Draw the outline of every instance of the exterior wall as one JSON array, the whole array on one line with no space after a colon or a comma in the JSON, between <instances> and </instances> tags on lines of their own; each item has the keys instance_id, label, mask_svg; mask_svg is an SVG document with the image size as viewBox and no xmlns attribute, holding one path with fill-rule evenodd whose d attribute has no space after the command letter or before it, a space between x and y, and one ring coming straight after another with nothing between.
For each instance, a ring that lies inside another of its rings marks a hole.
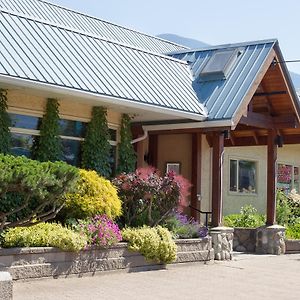
<instances>
[{"instance_id":1,"label":"exterior wall","mask_svg":"<svg viewBox=\"0 0 300 300\"><path fill-rule=\"evenodd\" d=\"M158 140L158 168L164 175L166 168L166 162L180 162L181 166L181 175L182 175L189 180L191 180L191 164L192 156L191 158L192 150L192 136L189 134L174 134L170 135L159 135Z\"/></svg>"},{"instance_id":2,"label":"exterior wall","mask_svg":"<svg viewBox=\"0 0 300 300\"><path fill-rule=\"evenodd\" d=\"M43 115L46 105L47 97L35 95L28 92L24 93L23 91L17 90L8 90L8 103L9 111L18 113L26 113L41 116ZM65 99L61 101L58 96L58 99L60 104L59 111L61 117L68 119L74 120L89 121L91 116L92 105L88 103L84 103L84 99L80 102ZM110 110L108 110L108 124L117 126L120 124L121 114ZM50 94L48 97L52 97Z\"/></svg>"}]
</instances>

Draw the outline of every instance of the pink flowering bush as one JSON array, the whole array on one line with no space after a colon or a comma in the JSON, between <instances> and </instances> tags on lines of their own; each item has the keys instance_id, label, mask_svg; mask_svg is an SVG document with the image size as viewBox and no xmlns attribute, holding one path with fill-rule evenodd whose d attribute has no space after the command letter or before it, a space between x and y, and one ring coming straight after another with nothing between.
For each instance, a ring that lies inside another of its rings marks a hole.
<instances>
[{"instance_id":1,"label":"pink flowering bush","mask_svg":"<svg viewBox=\"0 0 300 300\"><path fill-rule=\"evenodd\" d=\"M88 245L96 245L102 247L107 247L115 244L122 240L121 232L117 224L115 223L105 215L97 215L91 218L84 220L80 220L77 229L79 232L83 233L87 236L88 240Z\"/></svg>"},{"instance_id":2,"label":"pink flowering bush","mask_svg":"<svg viewBox=\"0 0 300 300\"><path fill-rule=\"evenodd\" d=\"M123 225L134 226L139 226L144 225L155 226L161 223L169 214L173 209L188 206L188 202L187 198L189 194L189 189L191 185L188 180L172 171L161 177L158 170L152 167L148 167L146 168L139 168L134 172L120 175L113 180L113 184L118 188L118 194L122 201L123 220Z\"/></svg>"}]
</instances>

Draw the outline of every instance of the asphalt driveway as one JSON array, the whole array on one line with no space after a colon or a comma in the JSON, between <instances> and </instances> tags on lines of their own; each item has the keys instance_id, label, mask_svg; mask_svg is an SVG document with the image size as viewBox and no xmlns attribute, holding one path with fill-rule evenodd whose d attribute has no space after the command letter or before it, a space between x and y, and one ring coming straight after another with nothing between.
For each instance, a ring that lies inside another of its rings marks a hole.
<instances>
[{"instance_id":1,"label":"asphalt driveway","mask_svg":"<svg viewBox=\"0 0 300 300\"><path fill-rule=\"evenodd\" d=\"M300 299L300 254L295 254L279 256L239 254L235 253L233 262L217 262L213 264L205 265L198 263L169 266L167 270L150 271L133 273L117 272L106 273L92 277L57 279L47 279L28 282L14 282L14 300L48 300L80 299L85 300L92 299L115 300L171 299L175 300L216 299L220 300L229 299L255 300L260 299L282 299Z\"/></svg>"}]
</instances>

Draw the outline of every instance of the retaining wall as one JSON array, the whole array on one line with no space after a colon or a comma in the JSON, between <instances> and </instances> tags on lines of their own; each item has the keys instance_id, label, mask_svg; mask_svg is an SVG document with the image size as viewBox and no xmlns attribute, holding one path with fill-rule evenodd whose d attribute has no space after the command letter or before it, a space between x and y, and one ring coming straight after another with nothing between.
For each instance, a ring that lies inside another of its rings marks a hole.
<instances>
[{"instance_id":1,"label":"retaining wall","mask_svg":"<svg viewBox=\"0 0 300 300\"><path fill-rule=\"evenodd\" d=\"M153 262L148 262L140 253L128 251L126 243L120 243L108 249L93 248L88 250L84 250L77 253L62 251L56 248L49 247L29 248L20 248L0 249L0 272L5 271L9 272L14 280L50 277L67 277L70 275L82 276L86 274L92 275L98 272L117 270L125 270L128 272L133 271L165 268L165 265ZM199 239L185 240L176 240L178 250L176 263L193 262L207 262L214 259L214 250L212 249L211 236Z\"/></svg>"}]
</instances>

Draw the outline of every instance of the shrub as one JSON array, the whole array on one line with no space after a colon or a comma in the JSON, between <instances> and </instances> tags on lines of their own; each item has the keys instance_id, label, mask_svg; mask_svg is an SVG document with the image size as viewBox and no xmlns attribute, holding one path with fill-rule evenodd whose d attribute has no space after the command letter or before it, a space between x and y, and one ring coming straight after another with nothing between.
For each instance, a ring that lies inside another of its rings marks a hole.
<instances>
[{"instance_id":1,"label":"shrub","mask_svg":"<svg viewBox=\"0 0 300 300\"><path fill-rule=\"evenodd\" d=\"M47 99L46 111L42 119L40 127L40 135L35 138L34 143L32 149L32 158L41 161L52 161L52 162L61 160L62 154L62 148L61 139L59 135L59 114L58 109L59 105L57 99Z\"/></svg>"},{"instance_id":2,"label":"shrub","mask_svg":"<svg viewBox=\"0 0 300 300\"><path fill-rule=\"evenodd\" d=\"M88 125L85 140L82 147L82 167L89 170L95 170L98 174L103 176L107 178L111 175L110 158L110 149L111 147L109 143L110 136L106 118L107 112L104 108L100 107L93 107L91 120Z\"/></svg>"},{"instance_id":3,"label":"shrub","mask_svg":"<svg viewBox=\"0 0 300 300\"><path fill-rule=\"evenodd\" d=\"M176 254L177 248L175 243L172 238L171 234L167 229L160 226L154 227L152 228L145 226L141 228L125 228L122 232L123 240L127 241L129 250L137 251L144 255L147 260L159 262L164 263L170 263L176 260Z\"/></svg>"},{"instance_id":4,"label":"shrub","mask_svg":"<svg viewBox=\"0 0 300 300\"><path fill-rule=\"evenodd\" d=\"M56 247L66 251L78 251L84 248L86 244L87 240L85 235L82 235L62 226L62 225L55 223L42 223L29 227L20 227L8 229L7 231L2 234L2 246L5 247Z\"/></svg>"},{"instance_id":5,"label":"shrub","mask_svg":"<svg viewBox=\"0 0 300 300\"><path fill-rule=\"evenodd\" d=\"M76 229L80 232L82 232L87 236L89 245L96 245L101 247L105 247L113 245L117 243L122 240L121 232L117 224L116 224L110 219L104 215L97 215L92 218L84 220L80 220Z\"/></svg>"},{"instance_id":6,"label":"shrub","mask_svg":"<svg viewBox=\"0 0 300 300\"><path fill-rule=\"evenodd\" d=\"M286 228L286 237L289 239L300 239L300 223L296 223L298 224L291 225Z\"/></svg>"},{"instance_id":7,"label":"shrub","mask_svg":"<svg viewBox=\"0 0 300 300\"><path fill-rule=\"evenodd\" d=\"M123 223L132 226L139 226L145 224L151 226L155 226L163 222L173 209L180 205L187 206L187 197L189 194L188 190L191 184L183 177L172 172L170 172L163 177L161 177L158 170L149 167L147 168L141 168L132 173L122 174L115 178L113 182L118 189L118 193L123 203Z\"/></svg>"},{"instance_id":8,"label":"shrub","mask_svg":"<svg viewBox=\"0 0 300 300\"><path fill-rule=\"evenodd\" d=\"M136 165L136 156L133 147L132 143L131 145L132 137L130 123L131 118L126 114L123 114L122 119L120 133L119 155L118 163L117 174L124 173L134 172Z\"/></svg>"},{"instance_id":9,"label":"shrub","mask_svg":"<svg viewBox=\"0 0 300 300\"><path fill-rule=\"evenodd\" d=\"M6 90L0 89L0 142L0 153L6 154L9 153L10 149L11 140L11 136L9 128L11 121L10 123L10 118L7 112L7 94Z\"/></svg>"},{"instance_id":10,"label":"shrub","mask_svg":"<svg viewBox=\"0 0 300 300\"><path fill-rule=\"evenodd\" d=\"M113 219L121 215L121 202L117 194L116 188L112 185L110 181L100 176L94 171L79 170L80 178L77 183L77 188L75 193L66 194L66 205L61 214L66 218L84 219L92 217L96 215L106 215L110 218Z\"/></svg>"},{"instance_id":11,"label":"shrub","mask_svg":"<svg viewBox=\"0 0 300 300\"><path fill-rule=\"evenodd\" d=\"M207 228L202 226L198 223L192 218L188 218L186 215L179 213L175 213L171 215L165 220L164 227L166 227L172 233L174 238L177 239L182 239L195 238L204 237L208 234L208 230Z\"/></svg>"},{"instance_id":12,"label":"shrub","mask_svg":"<svg viewBox=\"0 0 300 300\"><path fill-rule=\"evenodd\" d=\"M289 200L287 196L283 191L277 190L276 197L276 219L277 223L283 226L286 226L289 222L292 215L292 213L291 208L289 204Z\"/></svg>"},{"instance_id":13,"label":"shrub","mask_svg":"<svg viewBox=\"0 0 300 300\"><path fill-rule=\"evenodd\" d=\"M0 154L0 231L4 228L9 227L31 225L53 218L60 210L64 204L62 197L65 193L72 191L78 178L78 169L63 162L43 162L43 163L26 158ZM20 196L18 200L12 203L5 208L1 206L2 202L10 193ZM10 217L25 211L24 215L20 216L14 221L9 221Z\"/></svg>"},{"instance_id":14,"label":"shrub","mask_svg":"<svg viewBox=\"0 0 300 300\"><path fill-rule=\"evenodd\" d=\"M263 215L257 214L257 210L251 205L247 205L243 207L242 206L240 213L241 214L236 214L225 216L223 221L225 226L234 227L254 228L259 227L265 224L265 216Z\"/></svg>"}]
</instances>

